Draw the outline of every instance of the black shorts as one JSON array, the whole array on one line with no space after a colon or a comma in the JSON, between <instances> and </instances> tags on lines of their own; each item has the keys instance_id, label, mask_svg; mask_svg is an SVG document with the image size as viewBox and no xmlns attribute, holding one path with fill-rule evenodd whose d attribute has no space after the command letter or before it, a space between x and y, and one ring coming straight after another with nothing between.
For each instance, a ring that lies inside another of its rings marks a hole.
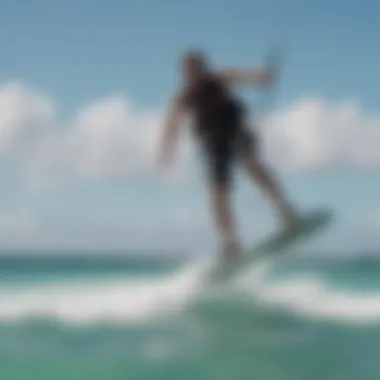
<instances>
[{"instance_id":1,"label":"black shorts","mask_svg":"<svg viewBox=\"0 0 380 380\"><path fill-rule=\"evenodd\" d=\"M254 154L257 148L257 138L253 133L245 129L236 128L233 134L219 136L215 136L203 139L203 148L208 177L210 181L214 184L225 186L229 186L231 182L232 168L237 157L247 155Z\"/></svg>"}]
</instances>

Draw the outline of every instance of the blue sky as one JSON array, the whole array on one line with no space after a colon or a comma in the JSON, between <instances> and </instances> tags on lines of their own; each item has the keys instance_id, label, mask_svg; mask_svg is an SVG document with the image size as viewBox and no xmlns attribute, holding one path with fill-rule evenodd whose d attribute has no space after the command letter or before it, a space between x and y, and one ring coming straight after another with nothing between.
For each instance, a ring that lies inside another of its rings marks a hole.
<instances>
[{"instance_id":1,"label":"blue sky","mask_svg":"<svg viewBox=\"0 0 380 380\"><path fill-rule=\"evenodd\" d=\"M350 144L343 158L349 160L344 171L320 169L311 173L304 170L290 173L279 171L292 197L306 208L321 203L330 204L338 214L338 224L320 245L338 251L380 248L379 230L362 227L380 220L378 196L380 187L377 171L378 156L371 158L371 165L363 164L353 167L352 162L362 162L366 142L377 143L380 98L379 55L378 48L380 3L373 1L286 1L212 0L187 2L170 0L150 1L87 1L57 1L37 0L32 2L3 0L0 4L0 43L1 49L0 82L4 109L8 109L7 97L12 96L15 115L23 112L22 135L16 131L14 140L6 140L2 153L0 203L0 244L4 247L117 249L162 247L199 248L212 244L214 238L207 212L208 208L199 170L193 179L177 186L168 186L154 176L108 174L115 160L107 155L114 145L106 151L107 165L101 171L102 159L96 157L96 179L89 179L60 156L60 165L69 165L73 178L48 190L27 179L23 168L33 161L36 151L26 149L25 157L19 152L35 132L43 142L46 131L24 132L42 121L47 124L52 112L54 128L75 129L77 115L95 103L97 109L109 99L123 99L124 104L133 104L133 113L127 119L135 129L140 128L140 115L160 113L178 82L177 57L187 46L199 46L208 51L215 65L248 66L262 63L270 47L279 41L286 43L286 60L276 105L282 112L280 137L286 138L289 123L315 125L328 137L331 124L335 145L328 152L332 159L342 160L337 151ZM251 191L243 180L235 198L246 241L274 226L270 212L256 190ZM106 129L96 140L91 131L91 121L85 132L73 133L69 139L79 141L78 162L92 149L92 141L107 140ZM337 120L346 120L340 106L348 102L356 119L352 127L360 148L339 129ZM300 127L293 131L292 151L313 139L313 128L307 138ZM116 100L102 114L105 120L120 120L111 112L122 112ZM38 97L46 107L32 124L30 119ZM45 157L40 151L55 148L45 142L34 146L45 162L51 160L51 152ZM255 106L256 92L245 89L243 93L250 106ZM324 104L307 108L301 101L311 98L321 100ZM4 129L19 130L14 114ZM93 110L91 120L98 120L100 114ZM13 83L21 84L22 88L8 90ZM58 146L62 140L60 136L53 141ZM95 170L83 162L84 170ZM61 170L52 164L54 174ZM360 158L351 160L350 155Z\"/></svg>"},{"instance_id":2,"label":"blue sky","mask_svg":"<svg viewBox=\"0 0 380 380\"><path fill-rule=\"evenodd\" d=\"M288 1L272 0L264 2L243 0L201 1L188 2L171 0L155 1L55 1L14 2L4 0L0 6L2 61L1 79L22 78L41 87L60 100L63 109L71 109L88 100L117 90L130 92L138 104L160 104L176 83L175 71L177 54L189 45L204 46L219 64L246 64L260 62L272 42L283 39L289 44L283 97L287 99L311 92L334 98L357 96L367 106L377 110L379 103L377 91L379 82L376 72L379 56L376 48L380 29L377 20L380 5L375 1L347 1L339 0L314 2L310 1Z\"/></svg>"}]
</instances>

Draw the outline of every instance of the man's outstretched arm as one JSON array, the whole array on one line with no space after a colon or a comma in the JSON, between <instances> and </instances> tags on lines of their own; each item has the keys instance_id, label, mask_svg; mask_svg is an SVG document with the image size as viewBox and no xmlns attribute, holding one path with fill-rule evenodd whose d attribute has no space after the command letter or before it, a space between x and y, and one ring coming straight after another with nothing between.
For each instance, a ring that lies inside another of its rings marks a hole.
<instances>
[{"instance_id":1,"label":"man's outstretched arm","mask_svg":"<svg viewBox=\"0 0 380 380\"><path fill-rule=\"evenodd\" d=\"M169 107L164 126L159 148L159 163L161 166L165 166L171 163L173 156L174 148L178 135L180 124L183 120L185 115L185 109L182 94L177 94L173 99Z\"/></svg>"},{"instance_id":2,"label":"man's outstretched arm","mask_svg":"<svg viewBox=\"0 0 380 380\"><path fill-rule=\"evenodd\" d=\"M218 70L218 75L229 85L251 85L261 87L265 87L273 84L274 76L271 70L263 68L243 69L230 69Z\"/></svg>"}]
</instances>

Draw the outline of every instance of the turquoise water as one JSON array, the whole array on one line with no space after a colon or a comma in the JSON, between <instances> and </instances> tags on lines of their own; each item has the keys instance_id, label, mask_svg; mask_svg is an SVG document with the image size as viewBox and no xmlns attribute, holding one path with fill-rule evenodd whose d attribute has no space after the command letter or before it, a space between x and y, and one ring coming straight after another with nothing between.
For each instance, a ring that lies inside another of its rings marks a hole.
<instances>
[{"instance_id":1,"label":"turquoise water","mask_svg":"<svg viewBox=\"0 0 380 380\"><path fill-rule=\"evenodd\" d=\"M380 349L380 260L284 259L275 263L262 262L247 270L231 282L213 288L202 286L208 270L208 263L204 261L186 262L159 259L68 257L27 259L23 256L16 259L6 258L0 259L0 371L2 379L68 379L72 380L99 379L166 379L172 376L177 379L236 379L293 380L302 379L361 380L378 379L380 371L379 357Z\"/></svg>"}]
</instances>

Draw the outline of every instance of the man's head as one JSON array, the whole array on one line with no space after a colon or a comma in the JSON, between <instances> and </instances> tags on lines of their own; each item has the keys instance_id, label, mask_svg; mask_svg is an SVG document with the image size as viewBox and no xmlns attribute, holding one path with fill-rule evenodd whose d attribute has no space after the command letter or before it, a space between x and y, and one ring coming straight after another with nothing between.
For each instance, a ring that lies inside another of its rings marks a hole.
<instances>
[{"instance_id":1,"label":"man's head","mask_svg":"<svg viewBox=\"0 0 380 380\"><path fill-rule=\"evenodd\" d=\"M184 75L186 79L191 81L197 79L205 73L208 69L207 60L205 56L202 52L196 50L192 50L184 53L181 60L181 68Z\"/></svg>"}]
</instances>

